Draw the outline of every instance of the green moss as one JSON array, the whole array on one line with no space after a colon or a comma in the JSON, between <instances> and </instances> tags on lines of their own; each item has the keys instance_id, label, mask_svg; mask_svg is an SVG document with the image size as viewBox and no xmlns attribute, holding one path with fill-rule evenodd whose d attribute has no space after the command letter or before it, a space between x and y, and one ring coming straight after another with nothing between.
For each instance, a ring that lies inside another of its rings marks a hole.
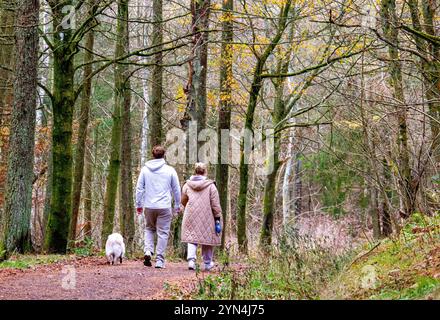
<instances>
[{"instance_id":1,"label":"green moss","mask_svg":"<svg viewBox=\"0 0 440 320\"><path fill-rule=\"evenodd\" d=\"M398 238L385 240L375 249L367 248L359 255L357 260L351 265L332 282L325 293L326 298L375 299L419 299L428 296L440 288L440 280L436 278L439 271L438 264L429 263L433 259L439 259L435 252L440 246L440 241L438 229L440 225L439 216L429 217L416 213L406 224Z\"/></svg>"},{"instance_id":2,"label":"green moss","mask_svg":"<svg viewBox=\"0 0 440 320\"><path fill-rule=\"evenodd\" d=\"M60 255L17 255L19 256L14 256L7 260L0 263L0 269L10 268L15 269L25 269L33 267L37 265L44 265L66 260L66 256Z\"/></svg>"}]
</instances>

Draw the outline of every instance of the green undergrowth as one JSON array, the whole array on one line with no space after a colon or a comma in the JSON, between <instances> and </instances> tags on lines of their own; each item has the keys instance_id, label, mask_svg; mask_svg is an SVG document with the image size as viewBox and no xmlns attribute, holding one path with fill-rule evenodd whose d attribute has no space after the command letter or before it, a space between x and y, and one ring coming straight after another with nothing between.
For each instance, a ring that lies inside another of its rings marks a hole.
<instances>
[{"instance_id":1,"label":"green undergrowth","mask_svg":"<svg viewBox=\"0 0 440 320\"><path fill-rule=\"evenodd\" d=\"M210 299L387 299L440 299L440 216L430 217L415 213L405 224L399 236L374 243L368 243L352 252L336 255L332 250L314 247L306 250L300 245L290 246L267 255L262 254L254 258L236 260L229 266L220 262L220 272L212 273L199 273L197 286L193 287L191 293L179 291L178 287L169 287L170 296L175 298Z\"/></svg>"},{"instance_id":2,"label":"green undergrowth","mask_svg":"<svg viewBox=\"0 0 440 320\"><path fill-rule=\"evenodd\" d=\"M0 263L0 269L10 268L15 269L25 269L33 267L39 265L45 265L54 263L66 260L68 258L63 255L15 255L7 260Z\"/></svg>"},{"instance_id":3,"label":"green undergrowth","mask_svg":"<svg viewBox=\"0 0 440 320\"><path fill-rule=\"evenodd\" d=\"M323 292L322 298L337 299L440 299L440 216L430 217L415 213L406 224L398 237L391 239L386 239L377 244L366 246L362 252L331 282Z\"/></svg>"},{"instance_id":4,"label":"green undergrowth","mask_svg":"<svg viewBox=\"0 0 440 320\"><path fill-rule=\"evenodd\" d=\"M214 273L198 272L198 282L195 290L190 294L186 294L174 287L171 296L177 299L181 298L204 299L230 299L234 300L249 299L319 299L319 288L336 275L351 258L350 254L335 256L330 249L316 248L307 251L297 246L290 246L276 252L259 254L252 258L233 259L231 265L229 256L217 255L218 268L222 271Z\"/></svg>"}]
</instances>

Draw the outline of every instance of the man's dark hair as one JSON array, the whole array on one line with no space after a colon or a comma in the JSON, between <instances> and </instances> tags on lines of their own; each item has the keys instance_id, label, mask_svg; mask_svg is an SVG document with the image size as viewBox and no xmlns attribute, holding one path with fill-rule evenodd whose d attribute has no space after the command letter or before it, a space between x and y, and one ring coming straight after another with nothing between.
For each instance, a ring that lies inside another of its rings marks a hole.
<instances>
[{"instance_id":1,"label":"man's dark hair","mask_svg":"<svg viewBox=\"0 0 440 320\"><path fill-rule=\"evenodd\" d=\"M165 148L159 145L155 146L154 146L152 150L152 154L155 160L156 159L160 159L164 158L166 150L165 149Z\"/></svg>"}]
</instances>

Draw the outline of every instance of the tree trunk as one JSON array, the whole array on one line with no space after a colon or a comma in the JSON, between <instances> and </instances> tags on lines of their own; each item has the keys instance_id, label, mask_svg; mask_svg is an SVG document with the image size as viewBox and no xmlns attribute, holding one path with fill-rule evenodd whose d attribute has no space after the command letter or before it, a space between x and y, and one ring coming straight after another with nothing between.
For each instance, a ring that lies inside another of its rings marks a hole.
<instances>
[{"instance_id":1,"label":"tree trunk","mask_svg":"<svg viewBox=\"0 0 440 320\"><path fill-rule=\"evenodd\" d=\"M220 104L217 130L218 144L218 162L216 166L216 182L220 197L220 203L222 208L224 229L222 233L222 249L225 245L226 230L228 215L228 202L229 164L228 156L229 152L229 144L222 139L222 130L225 130L227 142L229 142L229 133L231 122L232 89L233 73L233 49L232 45L233 37L233 0L225 0L222 7L223 12L222 21L222 45L221 58L220 81Z\"/></svg>"},{"instance_id":2,"label":"tree trunk","mask_svg":"<svg viewBox=\"0 0 440 320\"><path fill-rule=\"evenodd\" d=\"M81 198L81 193L83 184L84 166L84 160L86 149L86 142L89 123L92 88L92 80L91 75L93 71L92 64L88 64L84 69L83 82L84 80L84 88L82 94L81 108L79 118L78 142L75 157L75 163L73 187L72 200L72 211L70 224L69 241L75 242L77 236L77 228ZM84 63L89 63L93 60L94 38L94 33L92 29L87 35L85 47L86 48L85 53Z\"/></svg>"},{"instance_id":3,"label":"tree trunk","mask_svg":"<svg viewBox=\"0 0 440 320\"><path fill-rule=\"evenodd\" d=\"M427 81L426 88L427 89L426 96L428 101L429 111L431 118L430 122L432 139L431 152L438 169L439 169L440 159L440 101L439 103L440 95L440 68L439 64L440 52L440 46L429 42L428 47L430 59L425 77ZM436 1L428 0L422 0L422 8L424 23L426 33L433 36L437 36L435 21L436 17L436 11L438 4Z\"/></svg>"},{"instance_id":4,"label":"tree trunk","mask_svg":"<svg viewBox=\"0 0 440 320\"><path fill-rule=\"evenodd\" d=\"M183 128L188 129L190 121L197 125L197 136L206 126L207 92L207 77L208 41L209 39L208 32L203 31L209 29L210 0L191 0L192 24L192 32L195 34L193 38L192 51L193 60L190 63L189 79L185 90L187 97L187 107L184 116L181 122ZM206 159L200 159L198 153L201 144L197 141L192 145L197 149L189 149L191 134L189 129L188 136L187 151L189 163L197 161L203 161ZM195 151L195 153L190 154L191 151Z\"/></svg>"},{"instance_id":5,"label":"tree trunk","mask_svg":"<svg viewBox=\"0 0 440 320\"><path fill-rule=\"evenodd\" d=\"M399 183L399 193L403 203L403 208L405 215L410 216L415 210L416 194L417 190L414 191L408 144L407 119L407 109L404 94L402 75L402 69L398 49L395 47L399 44L398 37L396 7L395 0L382 0L381 5L381 10L382 26L385 38L394 45L388 45L390 83L393 89L393 97L400 104L396 109L398 128L398 151L399 175L398 179Z\"/></svg>"},{"instance_id":6,"label":"tree trunk","mask_svg":"<svg viewBox=\"0 0 440 320\"><path fill-rule=\"evenodd\" d=\"M301 215L302 211L302 161L299 152L295 152L295 161L294 182L294 204L295 214L297 217Z\"/></svg>"},{"instance_id":7,"label":"tree trunk","mask_svg":"<svg viewBox=\"0 0 440 320\"><path fill-rule=\"evenodd\" d=\"M8 155L9 147L8 149L10 131L10 127L13 93L13 73L0 67L0 217L4 202L4 195L7 170ZM13 2L2 0L0 3L0 34L3 39L0 40L0 66L3 66L13 70L14 46L13 36L14 34L15 6Z\"/></svg>"},{"instance_id":8,"label":"tree trunk","mask_svg":"<svg viewBox=\"0 0 440 320\"><path fill-rule=\"evenodd\" d=\"M15 33L15 49L16 53L13 113L11 126L12 132L10 140L11 150L8 160L8 172L5 211L2 224L3 231L0 235L0 259L6 258L14 251L23 252L30 249L30 221L32 205L32 190L34 155L37 85L38 53L39 38L38 34L39 12L39 0L18 0Z\"/></svg>"},{"instance_id":9,"label":"tree trunk","mask_svg":"<svg viewBox=\"0 0 440 320\"><path fill-rule=\"evenodd\" d=\"M73 176L72 145L72 135L73 113L75 103L74 80L74 75L75 71L74 64L75 47L72 44L72 40L73 30L69 28L65 29L62 24L64 17L63 8L53 2L51 5L55 29L53 38L54 46L54 62L53 115L52 146L53 154L53 165L51 202L45 241L46 247L48 251L56 253L65 253L67 248L67 244L69 229L70 217L72 206L72 180ZM72 5L72 0L66 0L63 5Z\"/></svg>"},{"instance_id":10,"label":"tree trunk","mask_svg":"<svg viewBox=\"0 0 440 320\"><path fill-rule=\"evenodd\" d=\"M122 109L122 130L121 153L121 182L120 186L121 194L120 202L121 222L121 228L122 234L126 242L127 251L130 255L133 251L133 243L135 230L134 219L134 206L133 189L132 166L131 130L131 94L129 76L130 71L128 66L126 66L120 71L124 72L120 75L125 79L123 89L124 99ZM120 17L123 17L123 26L121 27L120 34L126 40L124 44L125 52L129 52L129 31L128 26L129 13L128 0L120 1Z\"/></svg>"},{"instance_id":11,"label":"tree trunk","mask_svg":"<svg viewBox=\"0 0 440 320\"><path fill-rule=\"evenodd\" d=\"M440 164L440 112L440 70L438 63L440 56L439 46L432 43L427 43L415 34L414 38L418 52L425 59L420 59L421 67L421 72L425 86L425 94L429 110L432 141L431 148L431 153L435 164ZM410 10L413 28L419 32L425 32L432 36L437 36L434 26L434 20L436 7L432 1L422 0L422 14L424 21L423 28L420 19L420 14L419 5L417 0L408 0L408 5Z\"/></svg>"},{"instance_id":12,"label":"tree trunk","mask_svg":"<svg viewBox=\"0 0 440 320\"><path fill-rule=\"evenodd\" d=\"M93 144L89 141L93 138L91 137L92 131L90 125L87 130L87 134L89 142L87 144L85 152L85 156L84 191L84 218L85 222L84 231L84 236L91 238L92 236L92 197L93 171L92 154L92 150Z\"/></svg>"},{"instance_id":13,"label":"tree trunk","mask_svg":"<svg viewBox=\"0 0 440 320\"><path fill-rule=\"evenodd\" d=\"M276 208L275 207L277 185L277 179L278 171L281 165L280 157L281 141L281 132L274 132L274 150L273 155L270 155L268 161L274 162L269 167L273 168L266 178L263 200L263 220L260 237L260 244L261 248L266 249L271 245L272 241L273 222ZM272 113L272 125L274 129L285 116L284 87L285 86L286 78L280 78L275 82L276 95L273 112ZM278 73L284 73L288 71L290 59L290 49L289 52L284 58L279 60L277 69Z\"/></svg>"},{"instance_id":14,"label":"tree trunk","mask_svg":"<svg viewBox=\"0 0 440 320\"><path fill-rule=\"evenodd\" d=\"M389 165L386 159L383 159L383 169L384 191L382 197L381 213L382 231L382 235L386 237L391 235L393 231L392 225L391 212L390 213L391 208L390 204L392 196L392 193L389 181L391 181L391 170Z\"/></svg>"},{"instance_id":15,"label":"tree trunk","mask_svg":"<svg viewBox=\"0 0 440 320\"><path fill-rule=\"evenodd\" d=\"M369 187L370 199L370 214L372 219L373 233L373 238L378 240L381 236L380 221L380 215L378 201L378 193L377 189L370 185Z\"/></svg>"},{"instance_id":16,"label":"tree trunk","mask_svg":"<svg viewBox=\"0 0 440 320\"><path fill-rule=\"evenodd\" d=\"M156 48L157 52L154 56L154 62L155 64L152 69L151 80L151 106L149 116L149 146L152 147L156 145L160 145L163 141L162 114L163 83L163 55L162 50L163 46L161 44L163 41L163 13L162 15L163 5L162 0L153 0L153 21L152 42L152 46Z\"/></svg>"},{"instance_id":17,"label":"tree trunk","mask_svg":"<svg viewBox=\"0 0 440 320\"><path fill-rule=\"evenodd\" d=\"M253 74L253 78L248 105L246 110L245 125L245 129L251 132L253 128L254 116L259 94L263 83L262 73L267 60L276 47L282 36L287 25L287 17L290 10L291 1L287 1L280 13L278 28L276 34L270 43L263 52L257 59L257 63ZM240 164L239 168L240 176L240 183L237 204L237 235L239 250L244 253L247 252L246 217L246 212L249 176L249 166L246 162L244 139L242 139L240 146Z\"/></svg>"},{"instance_id":18,"label":"tree trunk","mask_svg":"<svg viewBox=\"0 0 440 320\"><path fill-rule=\"evenodd\" d=\"M289 132L288 156L289 157L286 163L284 173L282 190L283 194L282 199L283 197L283 230L285 234L288 229L288 225L290 224L292 209L292 202L293 204L292 195L292 190L291 185L294 168L294 157L295 153L293 149L294 148L293 144L294 136L293 132Z\"/></svg>"},{"instance_id":19,"label":"tree trunk","mask_svg":"<svg viewBox=\"0 0 440 320\"><path fill-rule=\"evenodd\" d=\"M101 241L104 247L108 236L113 232L114 222L114 218L116 207L116 198L120 171L121 159L121 150L122 128L121 120L122 112L126 103L127 93L130 89L128 85L127 76L128 69L126 65L122 64L116 64L114 69L115 83L115 103L112 117L113 121L111 144L111 151L109 169L106 182L106 191L105 196L103 225ZM128 52L128 27L127 23L128 17L128 0L118 0L117 40L115 55L116 58L123 56Z\"/></svg>"}]
</instances>

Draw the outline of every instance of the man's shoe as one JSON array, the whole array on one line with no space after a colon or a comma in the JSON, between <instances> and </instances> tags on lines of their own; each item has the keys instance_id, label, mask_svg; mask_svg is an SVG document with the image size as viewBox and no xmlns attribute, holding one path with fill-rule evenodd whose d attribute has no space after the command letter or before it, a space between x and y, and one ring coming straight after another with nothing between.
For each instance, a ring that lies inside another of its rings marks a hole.
<instances>
[{"instance_id":1,"label":"man's shoe","mask_svg":"<svg viewBox=\"0 0 440 320\"><path fill-rule=\"evenodd\" d=\"M195 261L191 260L188 262L188 269L191 270L195 270L196 268Z\"/></svg>"},{"instance_id":2,"label":"man's shoe","mask_svg":"<svg viewBox=\"0 0 440 320\"><path fill-rule=\"evenodd\" d=\"M162 261L158 260L156 263L155 268L158 269L164 269L165 267L165 263Z\"/></svg>"},{"instance_id":3,"label":"man's shoe","mask_svg":"<svg viewBox=\"0 0 440 320\"><path fill-rule=\"evenodd\" d=\"M211 261L209 264L205 264L205 271L210 271L215 267L215 263Z\"/></svg>"},{"instance_id":4,"label":"man's shoe","mask_svg":"<svg viewBox=\"0 0 440 320\"><path fill-rule=\"evenodd\" d=\"M151 267L152 265L151 260L151 256L150 254L146 254L145 256L144 254L144 265L148 267Z\"/></svg>"}]
</instances>

